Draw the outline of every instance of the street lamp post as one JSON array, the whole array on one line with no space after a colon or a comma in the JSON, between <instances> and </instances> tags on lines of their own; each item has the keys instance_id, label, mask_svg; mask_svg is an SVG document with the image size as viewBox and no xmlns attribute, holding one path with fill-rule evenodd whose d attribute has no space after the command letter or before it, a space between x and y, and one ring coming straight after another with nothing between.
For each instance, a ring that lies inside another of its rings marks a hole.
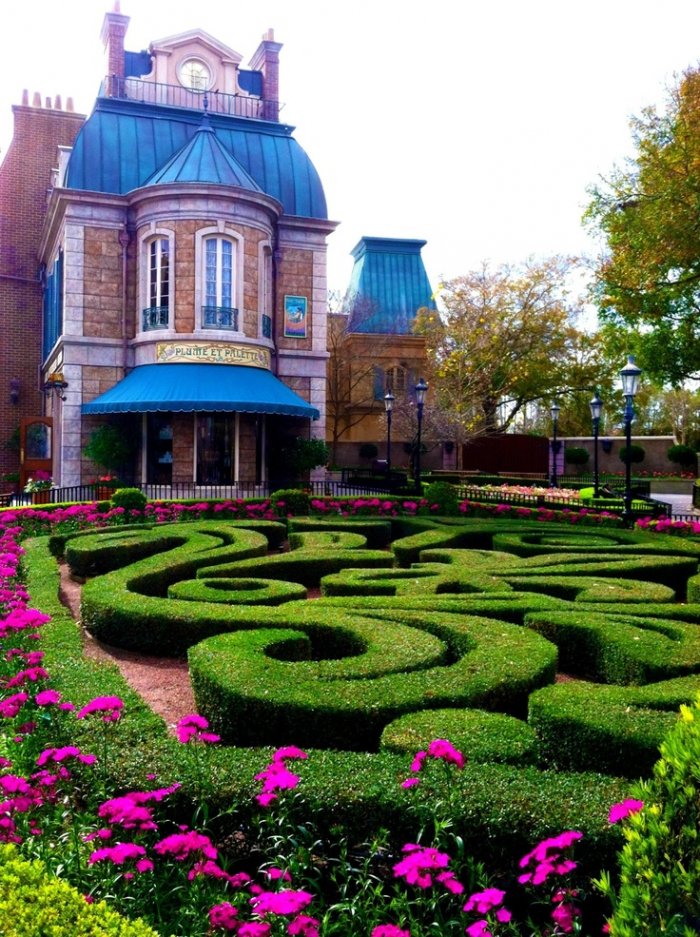
<instances>
[{"instance_id":1,"label":"street lamp post","mask_svg":"<svg viewBox=\"0 0 700 937\"><path fill-rule=\"evenodd\" d=\"M626 455L625 462L626 466L624 504L624 517L628 524L631 519L632 500L631 479L631 425L634 418L634 411L633 406L634 398L639 388L641 370L636 366L634 357L628 356L627 364L620 372L622 391L625 398L625 409L624 414L626 442Z\"/></svg>"},{"instance_id":2,"label":"street lamp post","mask_svg":"<svg viewBox=\"0 0 700 937\"><path fill-rule=\"evenodd\" d=\"M421 436L423 412L425 397L428 388L427 384L421 376L415 387L417 414L417 444L415 462L415 489L417 494L421 493L420 473L421 467Z\"/></svg>"},{"instance_id":3,"label":"street lamp post","mask_svg":"<svg viewBox=\"0 0 700 937\"><path fill-rule=\"evenodd\" d=\"M589 403L593 427L594 441L594 497L598 498L599 488L599 467L598 448L600 419L602 414L603 403L597 391Z\"/></svg>"},{"instance_id":4,"label":"street lamp post","mask_svg":"<svg viewBox=\"0 0 700 937\"><path fill-rule=\"evenodd\" d=\"M550 411L552 423L552 460L551 487L557 488L558 484L557 473L557 429L559 413L561 408L555 401L551 406Z\"/></svg>"},{"instance_id":5,"label":"street lamp post","mask_svg":"<svg viewBox=\"0 0 700 937\"><path fill-rule=\"evenodd\" d=\"M384 396L384 402L387 421L387 437L386 460L386 470L387 480L390 480L391 464L391 429L393 405L395 398L390 389Z\"/></svg>"}]
</instances>

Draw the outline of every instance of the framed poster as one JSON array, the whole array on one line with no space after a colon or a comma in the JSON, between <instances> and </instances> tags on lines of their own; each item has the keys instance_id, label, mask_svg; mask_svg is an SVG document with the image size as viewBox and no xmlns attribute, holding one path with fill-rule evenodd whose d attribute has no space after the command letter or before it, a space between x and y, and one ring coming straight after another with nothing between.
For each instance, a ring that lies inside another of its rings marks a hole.
<instances>
[{"instance_id":1,"label":"framed poster","mask_svg":"<svg viewBox=\"0 0 700 937\"><path fill-rule=\"evenodd\" d=\"M284 337L307 338L307 298L303 296L296 296L286 295L284 298Z\"/></svg>"}]
</instances>

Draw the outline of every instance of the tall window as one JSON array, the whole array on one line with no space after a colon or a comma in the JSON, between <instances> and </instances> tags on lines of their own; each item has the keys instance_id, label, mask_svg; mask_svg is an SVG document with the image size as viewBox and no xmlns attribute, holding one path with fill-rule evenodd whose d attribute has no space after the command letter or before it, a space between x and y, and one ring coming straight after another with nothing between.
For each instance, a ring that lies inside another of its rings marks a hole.
<instances>
[{"instance_id":1,"label":"tall window","mask_svg":"<svg viewBox=\"0 0 700 937\"><path fill-rule=\"evenodd\" d=\"M221 237L209 237L204 242L204 299L202 325L206 328L214 328L237 329L238 310L234 308L233 297L234 285L233 281L234 249L232 241Z\"/></svg>"},{"instance_id":2,"label":"tall window","mask_svg":"<svg viewBox=\"0 0 700 937\"><path fill-rule=\"evenodd\" d=\"M148 305L143 311L143 330L167 328L169 324L170 284L170 246L167 238L157 238L147 243L147 301Z\"/></svg>"}]
</instances>

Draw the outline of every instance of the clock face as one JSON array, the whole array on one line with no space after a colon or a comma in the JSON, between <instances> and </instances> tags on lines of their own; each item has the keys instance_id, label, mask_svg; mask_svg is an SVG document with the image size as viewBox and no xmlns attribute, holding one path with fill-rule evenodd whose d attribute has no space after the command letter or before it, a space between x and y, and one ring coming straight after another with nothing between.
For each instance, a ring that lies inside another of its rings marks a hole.
<instances>
[{"instance_id":1,"label":"clock face","mask_svg":"<svg viewBox=\"0 0 700 937\"><path fill-rule=\"evenodd\" d=\"M180 80L185 87L197 92L205 92L209 86L211 75L210 71L206 64L200 60L196 59L188 59L180 66Z\"/></svg>"}]
</instances>

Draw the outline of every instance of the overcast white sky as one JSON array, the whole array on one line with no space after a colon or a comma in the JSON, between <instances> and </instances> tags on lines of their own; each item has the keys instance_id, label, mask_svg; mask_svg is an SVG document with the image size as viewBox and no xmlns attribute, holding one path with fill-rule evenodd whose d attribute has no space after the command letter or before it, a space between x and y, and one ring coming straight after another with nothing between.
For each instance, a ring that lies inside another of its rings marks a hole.
<instances>
[{"instance_id":1,"label":"overcast white sky","mask_svg":"<svg viewBox=\"0 0 700 937\"><path fill-rule=\"evenodd\" d=\"M331 218L342 223L329 240L329 287L345 290L353 263L349 252L362 235L426 239L423 257L432 284L478 267L483 260L517 263L529 256L590 252L594 247L580 225L588 186L631 152L628 118L648 104L663 101L665 89L684 68L700 62L700 1L690 0L417 0L261 0L197 3L181 0L121 0L122 12L131 17L125 48L134 52L146 48L151 40L200 27L243 55L246 66L264 31L271 27L280 43L282 119L291 124L322 177ZM5 12L0 47L4 78L0 84L0 148L4 153L11 135L11 106L20 102L23 87L45 96L73 96L78 111L90 112L105 68L99 29L112 0L30 0Z\"/></svg>"}]
</instances>

